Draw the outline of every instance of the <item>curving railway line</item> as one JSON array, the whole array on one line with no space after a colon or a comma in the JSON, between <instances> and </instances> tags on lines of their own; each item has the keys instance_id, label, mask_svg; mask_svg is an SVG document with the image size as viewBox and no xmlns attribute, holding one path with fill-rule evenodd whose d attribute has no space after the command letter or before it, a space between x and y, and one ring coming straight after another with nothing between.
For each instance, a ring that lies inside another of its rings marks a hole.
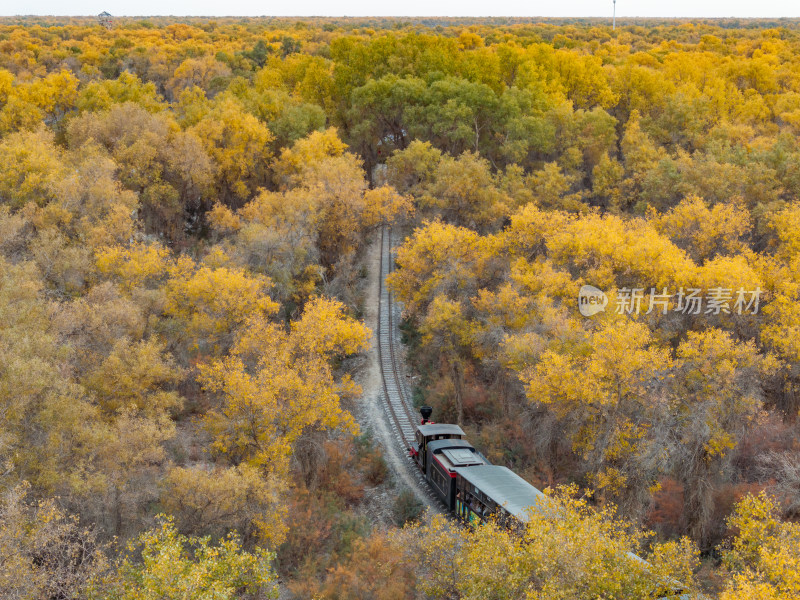
<instances>
[{"instance_id":1,"label":"curving railway line","mask_svg":"<svg viewBox=\"0 0 800 600\"><path fill-rule=\"evenodd\" d=\"M402 451L404 465L416 484L420 493L425 496L429 507L441 510L444 506L432 491L426 480L409 455L419 417L413 405L410 393L406 384L400 359L398 322L400 317L398 308L385 284L385 278L392 272L394 265L391 227L384 226L381 232L381 249L379 283L378 320L377 334L378 348L378 357L381 374L381 395L383 407L398 445Z\"/></svg>"},{"instance_id":2,"label":"curving railway line","mask_svg":"<svg viewBox=\"0 0 800 600\"><path fill-rule=\"evenodd\" d=\"M397 331L395 324L398 318L397 306L393 301L392 296L385 284L385 279L393 269L393 260L391 242L391 229L384 226L381 236L381 262L379 292L379 309L378 348L384 401L392 422L393 428L403 444L403 450L408 451L414 439L414 428L417 419L404 381L398 355L396 351Z\"/></svg>"}]
</instances>

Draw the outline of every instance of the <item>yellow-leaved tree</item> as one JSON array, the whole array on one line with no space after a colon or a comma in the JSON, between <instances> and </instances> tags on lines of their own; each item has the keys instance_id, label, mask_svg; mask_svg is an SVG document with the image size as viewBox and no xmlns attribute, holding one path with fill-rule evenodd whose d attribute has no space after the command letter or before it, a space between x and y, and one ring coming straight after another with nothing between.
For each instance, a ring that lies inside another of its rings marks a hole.
<instances>
[{"instance_id":1,"label":"yellow-leaved tree","mask_svg":"<svg viewBox=\"0 0 800 600\"><path fill-rule=\"evenodd\" d=\"M272 282L264 276L250 275L242 269L219 266L196 265L189 257L181 257L172 268L172 276L166 284L166 313L175 319L182 331L182 335L190 344L191 351L222 353L232 344L237 332L249 319L269 316L278 311L278 305L267 295Z\"/></svg>"},{"instance_id":2,"label":"yellow-leaved tree","mask_svg":"<svg viewBox=\"0 0 800 600\"><path fill-rule=\"evenodd\" d=\"M737 532L730 547L723 549L723 562L732 575L720 600L787 600L800 597L800 524L780 520L778 503L764 492L757 496L748 495L738 503L734 512L728 520L729 527Z\"/></svg>"},{"instance_id":3,"label":"yellow-leaved tree","mask_svg":"<svg viewBox=\"0 0 800 600\"><path fill-rule=\"evenodd\" d=\"M351 415L341 407L341 399L358 393L359 389L347 376L337 382L332 365L333 359L366 349L370 330L344 313L344 306L336 300L317 298L308 303L301 317L292 324L290 331L256 316L250 318L246 326L237 336L229 356L201 367L201 379L207 389L218 396L218 405L207 413L205 423L214 440L213 449L235 464L245 462L258 467L265 473L285 474L295 442L309 429L341 429L355 433L357 426Z\"/></svg>"},{"instance_id":4,"label":"yellow-leaved tree","mask_svg":"<svg viewBox=\"0 0 800 600\"><path fill-rule=\"evenodd\" d=\"M554 600L624 599L658 597L681 590L691 593L694 588L693 570L698 566L696 549L688 539L656 544L643 556L648 562L635 556L650 536L618 517L612 505L598 511L585 498L575 499L576 488L567 488L542 496L527 513L527 521L520 534L489 521L470 529L457 527L438 515L427 524L408 526L396 535L394 541L413 564L421 589L432 598Z\"/></svg>"},{"instance_id":5,"label":"yellow-leaved tree","mask_svg":"<svg viewBox=\"0 0 800 600\"><path fill-rule=\"evenodd\" d=\"M241 205L253 194L258 187L267 184L267 169L271 155L270 142L275 138L267 127L254 116L245 111L244 107L232 96L223 95L218 98L213 109L190 129L203 143L206 150L216 164L218 187L224 201L236 205Z\"/></svg>"},{"instance_id":6,"label":"yellow-leaved tree","mask_svg":"<svg viewBox=\"0 0 800 600\"><path fill-rule=\"evenodd\" d=\"M180 534L171 518L160 515L158 522L153 528L142 533L134 543L129 544L127 555L119 562L116 572L97 582L89 594L91 599L110 598L117 600L156 600L160 598L181 598L187 600L202 600L213 598L228 600L238 597L276 598L278 593L274 585L275 575L270 564L275 556L262 548L249 552L242 549L241 539L232 534L213 546L209 537L202 538L188 537Z\"/></svg>"},{"instance_id":7,"label":"yellow-leaved tree","mask_svg":"<svg viewBox=\"0 0 800 600\"><path fill-rule=\"evenodd\" d=\"M584 343L562 345L557 343L542 353L537 363L523 368L520 377L525 384L528 397L532 403L543 403L563 422L574 451L585 460L594 488L623 500L631 510L641 508L658 473L658 461L652 457L659 452L651 434L661 404L654 399L651 392L659 381L666 377L671 365L670 353L659 345L647 325L623 319L605 322L594 333L587 333Z\"/></svg>"},{"instance_id":8,"label":"yellow-leaved tree","mask_svg":"<svg viewBox=\"0 0 800 600\"><path fill-rule=\"evenodd\" d=\"M759 375L775 369L775 360L759 354L753 342L738 342L727 332L717 329L711 329L701 332L690 332L678 348L673 382L674 392L671 400L675 431L679 437L679 443L674 454L679 478L685 484L684 509L691 534L700 543L705 543L713 506L712 489L749 423L754 419L762 407L763 392Z\"/></svg>"}]
</instances>

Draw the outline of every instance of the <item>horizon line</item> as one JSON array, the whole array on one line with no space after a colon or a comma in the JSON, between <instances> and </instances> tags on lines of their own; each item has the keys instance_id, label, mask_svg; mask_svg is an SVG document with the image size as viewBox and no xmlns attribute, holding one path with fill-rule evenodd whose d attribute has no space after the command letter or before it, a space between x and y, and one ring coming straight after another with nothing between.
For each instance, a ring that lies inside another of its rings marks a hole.
<instances>
[{"instance_id":1,"label":"horizon line","mask_svg":"<svg viewBox=\"0 0 800 600\"><path fill-rule=\"evenodd\" d=\"M312 18L347 19L369 18L378 19L482 19L502 18L523 19L609 19L613 18L606 15L576 15L566 16L518 15L365 15L274 15L264 14L260 15L230 14L146 14L142 15L124 14L110 14L116 18L136 19L147 18L182 17L203 19L208 18L255 18L304 19ZM735 19L752 21L765 20L800 20L800 14L797 16L771 16L747 17L732 15L698 16L655 16L617 15L617 20L624 19L652 19L693 20ZM101 14L31 14L0 14L0 18L27 18L34 17L75 18L95 18Z\"/></svg>"}]
</instances>

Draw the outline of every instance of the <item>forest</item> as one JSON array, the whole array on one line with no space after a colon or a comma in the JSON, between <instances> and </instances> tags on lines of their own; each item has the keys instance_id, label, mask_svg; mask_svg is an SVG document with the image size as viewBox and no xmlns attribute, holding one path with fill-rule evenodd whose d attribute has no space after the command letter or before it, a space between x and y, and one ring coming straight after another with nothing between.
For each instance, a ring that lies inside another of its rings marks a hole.
<instances>
[{"instance_id":1,"label":"forest","mask_svg":"<svg viewBox=\"0 0 800 600\"><path fill-rule=\"evenodd\" d=\"M681 581L691 598L790 600L800 593L800 20L618 20L616 29L603 19L118 19L0 18L0 597L12 599L357 599L548 600L645 598L654 581ZM432 405L437 421L460 424L490 461L511 468L547 495L547 508L516 534L490 521L472 529L423 512L419 501L398 483L362 410L362 372L373 334L367 323L370 261L380 229L389 225L401 241L387 286L403 305L403 337L417 405ZM602 309L587 317L579 296L586 288L602 296ZM619 559L630 551L648 559L647 567Z\"/></svg>"}]
</instances>

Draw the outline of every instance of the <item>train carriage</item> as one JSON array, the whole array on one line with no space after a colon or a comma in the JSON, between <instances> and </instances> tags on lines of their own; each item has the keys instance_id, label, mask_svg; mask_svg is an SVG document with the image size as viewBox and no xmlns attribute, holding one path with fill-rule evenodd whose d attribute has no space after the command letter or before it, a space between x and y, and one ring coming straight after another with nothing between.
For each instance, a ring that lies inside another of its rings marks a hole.
<instances>
[{"instance_id":1,"label":"train carriage","mask_svg":"<svg viewBox=\"0 0 800 600\"><path fill-rule=\"evenodd\" d=\"M428 420L432 412L430 407L421 407L422 424L416 427L415 438L409 454L425 476L433 491L451 512L461 521L470 524L477 524L491 517L501 525L520 532L530 520L530 510L535 509L545 496L542 492L506 467L493 465L465 439L466 435L458 425L433 423ZM652 600L690 600L690 595L686 594L679 582L667 581L657 587L648 598ZM632 553L627 553L627 559L646 564L641 558Z\"/></svg>"},{"instance_id":2,"label":"train carriage","mask_svg":"<svg viewBox=\"0 0 800 600\"><path fill-rule=\"evenodd\" d=\"M451 511L454 510L454 506L456 494L456 469L473 466L486 465L487 461L470 443L464 440L443 439L429 442L426 444L427 464L426 476L434 491Z\"/></svg>"},{"instance_id":3,"label":"train carriage","mask_svg":"<svg viewBox=\"0 0 800 600\"><path fill-rule=\"evenodd\" d=\"M455 468L485 464L489 462L465 439L465 434L459 426L450 424L436 424L427 422L423 418L423 424L417 427L415 434L415 440L410 452L411 456L425 476L435 493L449 509L453 510L455 498Z\"/></svg>"},{"instance_id":4,"label":"train carriage","mask_svg":"<svg viewBox=\"0 0 800 600\"><path fill-rule=\"evenodd\" d=\"M455 495L454 512L462 521L474 523L492 515L502 524L511 527L515 526L514 522L523 523L528 522L527 511L530 507L535 507L544 494L511 470L502 466L484 464L484 465L454 468L456 490Z\"/></svg>"}]
</instances>

